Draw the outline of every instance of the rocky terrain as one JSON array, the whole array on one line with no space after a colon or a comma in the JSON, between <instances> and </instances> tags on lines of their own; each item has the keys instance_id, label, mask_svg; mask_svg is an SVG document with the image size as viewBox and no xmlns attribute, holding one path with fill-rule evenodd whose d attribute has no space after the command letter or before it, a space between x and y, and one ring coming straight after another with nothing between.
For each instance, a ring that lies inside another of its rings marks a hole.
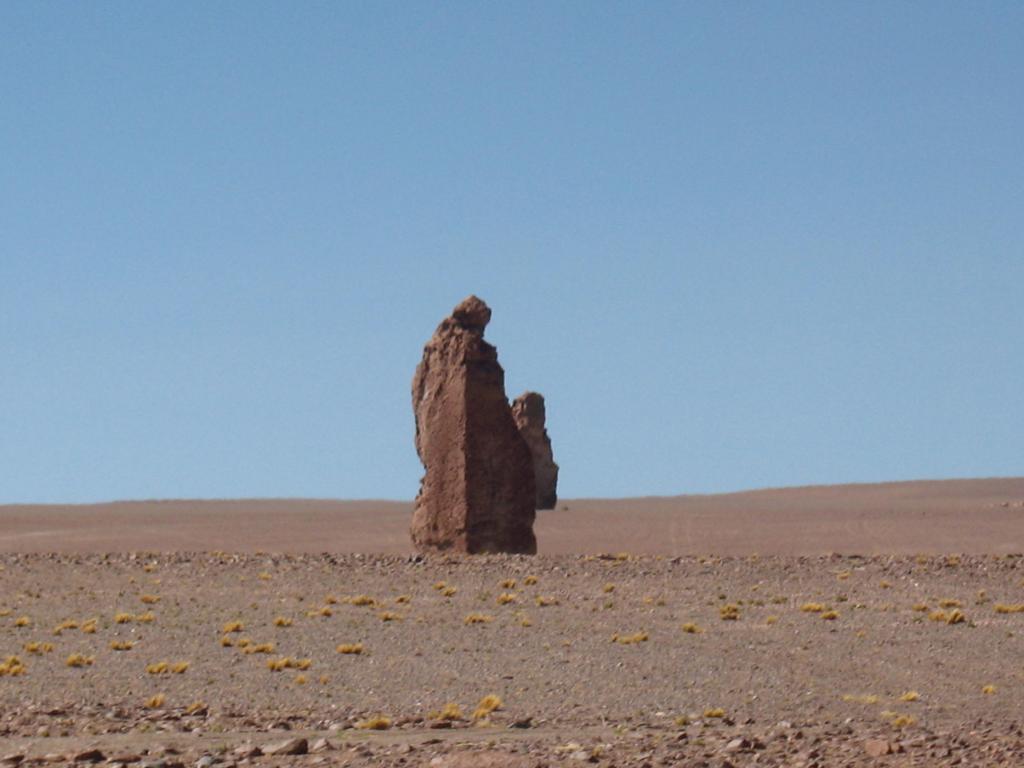
<instances>
[{"instance_id":1,"label":"rocky terrain","mask_svg":"<svg viewBox=\"0 0 1024 768\"><path fill-rule=\"evenodd\" d=\"M236 765L603 766L1014 766L1024 763L1024 565L1020 556L790 557L487 556L483 557L213 554L5 555L0 558L0 757L8 764L92 762L207 768Z\"/></svg>"}]
</instances>

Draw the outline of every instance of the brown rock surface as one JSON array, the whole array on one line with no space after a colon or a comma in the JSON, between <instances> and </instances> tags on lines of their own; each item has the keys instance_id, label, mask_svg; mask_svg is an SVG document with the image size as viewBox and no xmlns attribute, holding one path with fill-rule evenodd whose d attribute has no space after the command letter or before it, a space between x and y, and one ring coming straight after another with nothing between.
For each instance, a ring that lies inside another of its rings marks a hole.
<instances>
[{"instance_id":1,"label":"brown rock surface","mask_svg":"<svg viewBox=\"0 0 1024 768\"><path fill-rule=\"evenodd\" d=\"M557 502L557 482L559 466L554 462L550 438L545 427L546 417L545 400L541 394L534 392L525 392L514 400L512 407L513 417L520 432L530 449L533 463L536 491L535 509L553 509Z\"/></svg>"},{"instance_id":2,"label":"brown rock surface","mask_svg":"<svg viewBox=\"0 0 1024 768\"><path fill-rule=\"evenodd\" d=\"M443 320L426 346L412 383L417 452L426 470L415 505L411 530L414 545L421 551L536 553L536 540L533 532L535 486L532 453L517 428L504 390L504 372L497 360L497 350L482 338L492 312L483 301L472 295L456 306L451 316Z\"/></svg>"}]
</instances>

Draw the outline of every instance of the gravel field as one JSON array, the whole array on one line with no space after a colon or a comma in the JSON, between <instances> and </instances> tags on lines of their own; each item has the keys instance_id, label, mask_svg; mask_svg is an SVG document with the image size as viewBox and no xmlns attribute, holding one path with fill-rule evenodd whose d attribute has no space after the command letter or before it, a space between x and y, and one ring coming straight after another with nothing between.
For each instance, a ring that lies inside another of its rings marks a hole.
<instances>
[{"instance_id":1,"label":"gravel field","mask_svg":"<svg viewBox=\"0 0 1024 768\"><path fill-rule=\"evenodd\" d=\"M170 555L7 555L0 557L0 654L7 659L0 675L0 742L9 765L22 761L72 762L75 757L167 768L240 764L463 765L873 765L1020 765L1024 763L1024 569L1019 556L657 558L619 555L539 557L276 556L179 553Z\"/></svg>"}]
</instances>

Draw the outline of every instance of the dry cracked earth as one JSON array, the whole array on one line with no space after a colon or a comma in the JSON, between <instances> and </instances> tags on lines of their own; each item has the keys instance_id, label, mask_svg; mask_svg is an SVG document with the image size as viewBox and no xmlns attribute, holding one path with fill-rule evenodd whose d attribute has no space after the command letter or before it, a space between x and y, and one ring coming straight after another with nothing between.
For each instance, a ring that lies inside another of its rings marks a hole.
<instances>
[{"instance_id":1,"label":"dry cracked earth","mask_svg":"<svg viewBox=\"0 0 1024 768\"><path fill-rule=\"evenodd\" d=\"M1024 568L1021 556L661 558L622 555L543 557L272 556L210 553L162 555L0 555L0 755L5 765L96 763L152 768L352 765L523 768L546 766L1019 766L1024 764Z\"/></svg>"}]
</instances>

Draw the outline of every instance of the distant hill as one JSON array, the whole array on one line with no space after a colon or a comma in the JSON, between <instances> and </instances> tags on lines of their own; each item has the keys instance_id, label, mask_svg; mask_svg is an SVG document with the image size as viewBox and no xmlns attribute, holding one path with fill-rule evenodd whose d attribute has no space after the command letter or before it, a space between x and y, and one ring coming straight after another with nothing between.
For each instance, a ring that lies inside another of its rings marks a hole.
<instances>
[{"instance_id":1,"label":"distant hill","mask_svg":"<svg viewBox=\"0 0 1024 768\"><path fill-rule=\"evenodd\" d=\"M541 554L617 552L658 555L815 555L833 552L856 554L965 552L1002 554L1024 552L1024 478L1003 478L905 482L770 489L727 494L613 499L571 499L559 502L557 510L538 513L537 532ZM0 505L0 552L226 551L411 553L408 531L411 502L257 499L134 501L87 505Z\"/></svg>"}]
</instances>

